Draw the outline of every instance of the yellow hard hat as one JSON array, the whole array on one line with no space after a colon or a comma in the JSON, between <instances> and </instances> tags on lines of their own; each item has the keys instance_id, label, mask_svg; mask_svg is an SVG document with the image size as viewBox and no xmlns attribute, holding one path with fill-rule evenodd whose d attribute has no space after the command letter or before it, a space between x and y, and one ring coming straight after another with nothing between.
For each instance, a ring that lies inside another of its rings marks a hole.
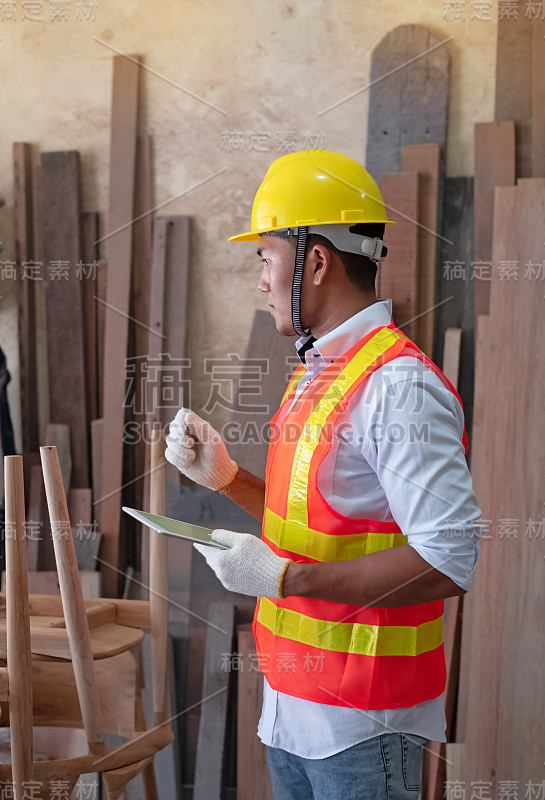
<instances>
[{"instance_id":1,"label":"yellow hard hat","mask_svg":"<svg viewBox=\"0 0 545 800\"><path fill-rule=\"evenodd\" d=\"M271 164L255 197L252 210L250 231L230 237L230 242L242 242L257 241L260 234L293 227L338 224L374 223L395 224L387 218L383 200L377 183L364 167L352 159L336 152L324 150L305 150L284 155Z\"/></svg>"}]
</instances>

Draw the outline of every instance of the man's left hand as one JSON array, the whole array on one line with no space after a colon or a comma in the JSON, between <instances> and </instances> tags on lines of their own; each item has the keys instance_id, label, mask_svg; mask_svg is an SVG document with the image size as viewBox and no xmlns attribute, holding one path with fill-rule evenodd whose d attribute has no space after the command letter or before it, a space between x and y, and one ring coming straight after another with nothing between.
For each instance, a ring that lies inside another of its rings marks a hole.
<instances>
[{"instance_id":1,"label":"man's left hand","mask_svg":"<svg viewBox=\"0 0 545 800\"><path fill-rule=\"evenodd\" d=\"M212 540L228 546L226 550L194 543L194 547L202 554L225 588L231 591L253 596L280 598L279 587L280 579L291 560L276 555L262 539L250 534L218 529L212 532Z\"/></svg>"}]
</instances>

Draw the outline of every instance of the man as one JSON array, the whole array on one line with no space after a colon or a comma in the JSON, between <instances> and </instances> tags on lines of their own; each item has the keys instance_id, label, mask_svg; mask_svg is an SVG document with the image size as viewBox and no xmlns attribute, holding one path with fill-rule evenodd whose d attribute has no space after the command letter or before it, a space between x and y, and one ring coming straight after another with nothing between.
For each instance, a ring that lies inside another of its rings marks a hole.
<instances>
[{"instance_id":1,"label":"man","mask_svg":"<svg viewBox=\"0 0 545 800\"><path fill-rule=\"evenodd\" d=\"M479 553L479 511L465 459L467 443L460 397L442 373L391 321L391 301L377 301L374 285L378 265L388 253L381 238L388 220L378 186L364 168L348 157L328 151L306 151L281 157L271 165L253 203L251 230L230 241L258 241L263 266L257 287L266 294L279 335L299 335L296 345L301 362L273 419L265 482L243 470L230 458L220 435L195 413L181 408L170 426L165 457L198 483L223 492L264 524L262 538L232 531L214 530L213 538L231 547L227 551L195 545L227 589L258 597L253 627L260 664L265 676L263 706L258 733L265 745L275 800L417 798L421 788L422 745L430 739L446 742L443 698L446 676L442 634L445 597L463 594L470 587Z\"/></svg>"}]
</instances>

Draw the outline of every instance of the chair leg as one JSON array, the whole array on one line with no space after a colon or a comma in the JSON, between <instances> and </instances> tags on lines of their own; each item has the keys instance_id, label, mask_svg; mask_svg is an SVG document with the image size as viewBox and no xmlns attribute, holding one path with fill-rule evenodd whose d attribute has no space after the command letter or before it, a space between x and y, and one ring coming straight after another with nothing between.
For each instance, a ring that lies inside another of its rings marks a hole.
<instances>
[{"instance_id":1,"label":"chair leg","mask_svg":"<svg viewBox=\"0 0 545 800\"><path fill-rule=\"evenodd\" d=\"M22 455L4 456L5 507L6 601L7 631L6 635L7 663L9 686L9 709L13 789L16 800L24 798L24 784L33 778L33 716L31 676L32 672L30 634L30 617L27 580L27 559L25 533L25 516L23 462Z\"/></svg>"},{"instance_id":2,"label":"chair leg","mask_svg":"<svg viewBox=\"0 0 545 800\"><path fill-rule=\"evenodd\" d=\"M142 777L144 792L144 796L145 800L159 800L159 799L154 766L154 762L152 760L144 769L142 773Z\"/></svg>"}]
</instances>

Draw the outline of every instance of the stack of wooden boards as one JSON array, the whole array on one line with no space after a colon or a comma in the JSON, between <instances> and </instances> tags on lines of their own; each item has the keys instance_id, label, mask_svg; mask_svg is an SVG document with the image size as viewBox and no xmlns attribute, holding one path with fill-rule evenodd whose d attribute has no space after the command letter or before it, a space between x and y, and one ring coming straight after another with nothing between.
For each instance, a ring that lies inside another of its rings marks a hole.
<instances>
[{"instance_id":1,"label":"stack of wooden boards","mask_svg":"<svg viewBox=\"0 0 545 800\"><path fill-rule=\"evenodd\" d=\"M464 600L460 679L455 743L446 746L448 791L498 796L508 792L528 797L543 790L543 683L534 669L545 657L542 617L545 555L544 500L541 495L545 438L543 389L545 372L541 350L545 337L545 249L543 239L545 224L545 127L542 77L545 63L545 20L519 8L518 20L499 21L496 92L496 122L475 126L475 257L491 265L489 280L475 283L477 322L474 417L471 470L485 528L474 586Z\"/></svg>"},{"instance_id":2,"label":"stack of wooden boards","mask_svg":"<svg viewBox=\"0 0 545 800\"><path fill-rule=\"evenodd\" d=\"M108 215L104 234L100 233L98 211L82 211L81 158L78 151L42 152L36 170L30 143L13 144L16 281L18 292L22 425L30 592L58 594L59 589L38 452L40 444L55 445L58 449L84 593L89 597L118 597L122 593L147 599L149 534L120 511L123 504L149 509L150 444L152 427L169 421L182 403L176 393L165 396L162 390L171 391L173 370L180 370L186 357L185 328L191 222L187 216L155 216L153 199L152 142L139 123L140 56L113 58L113 77ZM159 770L160 790L171 792L175 784L171 752L170 763ZM178 483L178 472L166 464L166 483ZM142 657L146 674L149 670L149 647L146 641ZM152 703L146 692L144 702Z\"/></svg>"},{"instance_id":3,"label":"stack of wooden boards","mask_svg":"<svg viewBox=\"0 0 545 800\"><path fill-rule=\"evenodd\" d=\"M106 235L99 236L99 213L81 210L81 160L78 151L41 152L39 170L33 175L31 145L14 143L15 198L14 203L19 322L22 430L28 503L27 518L35 528L29 539L29 566L32 571L52 571L54 562L39 471L38 446L45 443L58 446L80 558L80 569L96 571L98 544L102 595L117 597L128 566L139 570L139 529L128 519L121 519L122 503L147 509L149 490L149 433L154 424L168 421L178 409L178 396L162 404L163 374L181 366L185 353L185 317L189 252L189 218L184 216L153 216L151 136L137 133L140 58L115 56L113 62L109 208ZM45 441L40 441L38 409L44 414ZM32 587L43 589L45 578L31 578ZM147 559L141 566L145 583ZM45 316L46 338L40 335ZM100 246L105 247L105 260L101 259ZM168 480L178 479L170 470Z\"/></svg>"},{"instance_id":4,"label":"stack of wooden boards","mask_svg":"<svg viewBox=\"0 0 545 800\"><path fill-rule=\"evenodd\" d=\"M481 782L493 794L509 784L522 794L542 786L543 772L542 736L545 693L536 667L545 657L543 622L545 537L542 481L545 441L543 389L545 370L541 349L545 336L544 252L542 232L545 226L545 178L519 179L517 185L495 188L492 266L489 313L478 318L473 446L471 464L475 488L486 527L474 587L464 600L460 685L456 744L447 745L447 777L469 789L471 782ZM508 277L510 266L518 265L518 278Z\"/></svg>"}]
</instances>

